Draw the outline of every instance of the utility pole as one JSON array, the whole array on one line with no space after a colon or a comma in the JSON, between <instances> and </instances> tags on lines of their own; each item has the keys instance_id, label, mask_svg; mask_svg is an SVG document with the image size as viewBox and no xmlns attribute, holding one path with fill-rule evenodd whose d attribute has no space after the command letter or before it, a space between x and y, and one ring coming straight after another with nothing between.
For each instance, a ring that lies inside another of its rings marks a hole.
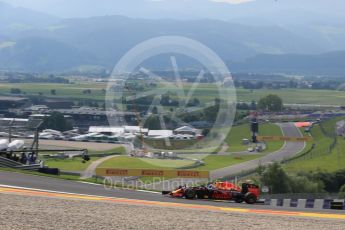
<instances>
[{"instance_id":1,"label":"utility pole","mask_svg":"<svg viewBox=\"0 0 345 230\"><path fill-rule=\"evenodd\" d=\"M141 149L145 154L147 151L145 145L144 136L142 130L142 126L141 128L142 123L140 115L140 111L137 108L136 99L137 101L137 94L135 90L131 90L128 85L127 87L125 87L129 93L133 93L134 95L133 103L132 106L133 106L132 109L136 115L137 122L139 127L140 137L140 141Z\"/></svg>"},{"instance_id":2,"label":"utility pole","mask_svg":"<svg viewBox=\"0 0 345 230\"><path fill-rule=\"evenodd\" d=\"M12 126L15 120L16 119L14 119L10 121L9 126L8 141L10 144L12 141Z\"/></svg>"},{"instance_id":3,"label":"utility pole","mask_svg":"<svg viewBox=\"0 0 345 230\"><path fill-rule=\"evenodd\" d=\"M39 130L42 124L43 124L43 120L42 122L41 120L35 128L34 134L34 138L33 142L31 146L32 151L36 152L36 153L38 157L39 141Z\"/></svg>"},{"instance_id":4,"label":"utility pole","mask_svg":"<svg viewBox=\"0 0 345 230\"><path fill-rule=\"evenodd\" d=\"M36 127L34 136L36 141L35 142L35 151L38 157L39 142L39 129L40 128Z\"/></svg>"},{"instance_id":5,"label":"utility pole","mask_svg":"<svg viewBox=\"0 0 345 230\"><path fill-rule=\"evenodd\" d=\"M252 112L250 117L252 118L250 118L252 137L252 141L253 143L257 143L257 137L259 130L258 116L258 113L256 112Z\"/></svg>"}]
</instances>

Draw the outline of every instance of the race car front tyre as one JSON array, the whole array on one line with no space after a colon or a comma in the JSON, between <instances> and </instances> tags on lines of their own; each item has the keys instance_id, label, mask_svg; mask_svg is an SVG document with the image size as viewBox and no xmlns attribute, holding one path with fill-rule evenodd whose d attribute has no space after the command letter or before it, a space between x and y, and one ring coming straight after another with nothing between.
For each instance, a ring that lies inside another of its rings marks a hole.
<instances>
[{"instance_id":1,"label":"race car front tyre","mask_svg":"<svg viewBox=\"0 0 345 230\"><path fill-rule=\"evenodd\" d=\"M242 203L244 200L244 198L242 197L236 197L235 200L236 203Z\"/></svg>"},{"instance_id":2,"label":"race car front tyre","mask_svg":"<svg viewBox=\"0 0 345 230\"><path fill-rule=\"evenodd\" d=\"M185 192L185 198L188 199L194 199L196 196L196 191L192 189L187 189Z\"/></svg>"},{"instance_id":3,"label":"race car front tyre","mask_svg":"<svg viewBox=\"0 0 345 230\"><path fill-rule=\"evenodd\" d=\"M257 202L257 198L254 194L249 192L250 193L245 194L244 199L244 201L248 204L253 204Z\"/></svg>"}]
</instances>

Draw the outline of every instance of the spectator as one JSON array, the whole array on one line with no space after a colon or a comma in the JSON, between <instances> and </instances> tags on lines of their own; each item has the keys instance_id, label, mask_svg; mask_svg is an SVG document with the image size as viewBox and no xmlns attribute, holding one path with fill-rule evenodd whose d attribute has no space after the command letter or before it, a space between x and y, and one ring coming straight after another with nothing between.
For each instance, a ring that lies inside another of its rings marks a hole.
<instances>
[{"instance_id":1,"label":"spectator","mask_svg":"<svg viewBox=\"0 0 345 230\"><path fill-rule=\"evenodd\" d=\"M28 164L32 164L33 154L31 151L28 155L28 159L26 160L28 160Z\"/></svg>"},{"instance_id":2,"label":"spectator","mask_svg":"<svg viewBox=\"0 0 345 230\"><path fill-rule=\"evenodd\" d=\"M38 154L34 153L32 155L32 163L35 164L37 159L37 155Z\"/></svg>"},{"instance_id":3,"label":"spectator","mask_svg":"<svg viewBox=\"0 0 345 230\"><path fill-rule=\"evenodd\" d=\"M25 152L22 152L21 159L20 157L20 161L22 164L26 164L27 162L27 157Z\"/></svg>"}]
</instances>

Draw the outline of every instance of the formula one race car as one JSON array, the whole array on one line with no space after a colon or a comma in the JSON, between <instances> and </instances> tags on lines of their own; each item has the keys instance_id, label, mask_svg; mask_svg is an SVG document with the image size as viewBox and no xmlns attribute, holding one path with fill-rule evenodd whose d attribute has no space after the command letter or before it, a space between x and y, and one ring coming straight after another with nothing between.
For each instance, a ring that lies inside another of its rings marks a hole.
<instances>
[{"instance_id":1,"label":"formula one race car","mask_svg":"<svg viewBox=\"0 0 345 230\"><path fill-rule=\"evenodd\" d=\"M252 204L256 203L258 199L260 194L260 190L259 186L253 184L247 183L243 183L241 187L229 182L217 182L206 186L190 187L182 186L178 187L175 191L163 191L162 194L164 195L168 195L174 198L199 199L224 200L232 200L238 203L246 202L248 204Z\"/></svg>"}]
</instances>

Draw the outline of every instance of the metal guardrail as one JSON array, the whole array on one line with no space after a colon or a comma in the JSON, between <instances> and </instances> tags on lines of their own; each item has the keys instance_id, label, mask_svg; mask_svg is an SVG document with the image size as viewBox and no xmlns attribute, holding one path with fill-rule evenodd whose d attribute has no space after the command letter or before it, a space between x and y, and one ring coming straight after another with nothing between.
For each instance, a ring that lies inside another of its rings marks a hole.
<instances>
[{"instance_id":1,"label":"metal guardrail","mask_svg":"<svg viewBox=\"0 0 345 230\"><path fill-rule=\"evenodd\" d=\"M2 165L6 167L13 167L22 165L21 163L8 159L4 157L1 157L0 155L0 165Z\"/></svg>"},{"instance_id":2,"label":"metal guardrail","mask_svg":"<svg viewBox=\"0 0 345 230\"><path fill-rule=\"evenodd\" d=\"M40 164L25 165L15 161L2 157L0 157L0 166L8 168L20 169L25 170L38 170L39 167L40 169Z\"/></svg>"},{"instance_id":3,"label":"metal guardrail","mask_svg":"<svg viewBox=\"0 0 345 230\"><path fill-rule=\"evenodd\" d=\"M41 167L40 164L34 164L30 165L26 165L16 166L13 168L24 170L37 170Z\"/></svg>"}]
</instances>

